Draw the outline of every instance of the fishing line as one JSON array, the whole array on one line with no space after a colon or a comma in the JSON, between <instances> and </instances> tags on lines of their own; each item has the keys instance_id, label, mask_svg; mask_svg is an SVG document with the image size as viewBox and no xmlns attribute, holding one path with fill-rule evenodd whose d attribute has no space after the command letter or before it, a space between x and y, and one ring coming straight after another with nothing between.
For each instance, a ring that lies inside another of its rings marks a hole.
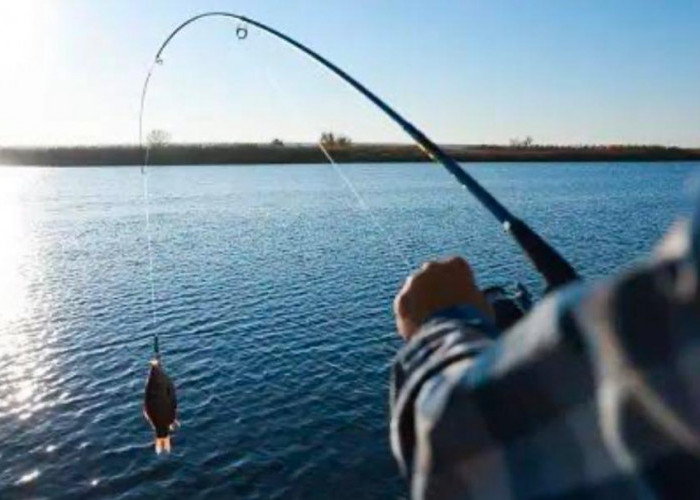
<instances>
[{"instance_id":1,"label":"fishing line","mask_svg":"<svg viewBox=\"0 0 700 500\"><path fill-rule=\"evenodd\" d=\"M83 345L68 346L59 349L55 346L51 345L47 347L54 349L56 354L63 356L69 356L77 353L84 355L99 354L114 348L132 345L139 345L153 340L153 335L149 333L136 336L126 339L112 340L87 346ZM218 338L224 335L220 330L214 329L203 329L197 333L193 332L191 327L184 331L175 331L160 333L157 337L169 339L180 338L185 338L195 344L194 352L197 352L197 342L201 340ZM290 317L284 317L284 323L300 330L309 327L308 323L302 322ZM0 382L7 384L22 382L23 378L18 377L16 378L5 378L0 380ZM240 334L244 331L239 331L235 328L233 328L225 333L228 335ZM364 341L366 343L370 343L375 341L375 339L369 339ZM355 343L361 345L363 341L359 340Z\"/></svg>"},{"instance_id":2,"label":"fishing line","mask_svg":"<svg viewBox=\"0 0 700 500\"><path fill-rule=\"evenodd\" d=\"M386 241L387 245L391 250L399 259L409 273L414 270L407 256L401 247L391 236L384 226L378 221L369 205L365 201L362 196L329 153L321 141L317 142L319 148L327 158L336 174L338 175L358 201L360 207L368 217L379 233L383 235Z\"/></svg>"},{"instance_id":3,"label":"fishing line","mask_svg":"<svg viewBox=\"0 0 700 500\"><path fill-rule=\"evenodd\" d=\"M154 268L153 249L151 233L150 208L148 174L148 167L150 156L151 144L147 143L144 149L143 138L143 121L145 110L146 97L149 84L156 65L162 64L161 58L156 58L155 62L150 66L144 85L141 96L139 116L139 149L144 151L144 160L140 170L141 174L143 189L143 199L145 219L145 228L147 244L148 267L150 290L150 301L151 317L153 332L152 336L154 353L156 359L160 357L159 339L156 327L155 287Z\"/></svg>"},{"instance_id":4,"label":"fishing line","mask_svg":"<svg viewBox=\"0 0 700 500\"><path fill-rule=\"evenodd\" d=\"M155 60L158 61L166 48L177 34L191 24L205 18L220 17L232 19L240 23L249 24L287 44L317 62L365 97L383 112L409 135L429 158L443 166L501 225L504 230L508 232L545 281L547 292L581 279L573 266L552 246L545 239L512 213L448 154L424 133L356 79L329 60L305 45L276 29L258 21L232 12L212 11L193 16L175 28L164 41L156 54Z\"/></svg>"},{"instance_id":5,"label":"fishing line","mask_svg":"<svg viewBox=\"0 0 700 500\"><path fill-rule=\"evenodd\" d=\"M144 83L139 118L139 144L143 146L143 118L146 96L154 66L162 63L162 54L176 35L191 24L205 18L214 17L222 17L232 19L239 23L235 33L240 40L248 36L248 24L253 26L296 49L330 71L374 104L409 135L430 159L442 165L501 225L503 229L511 235L516 243L544 279L548 292L580 279L574 267L552 247L545 239L512 213L449 155L425 134L357 80L333 63L305 45L285 34L261 22L230 12L212 11L194 16L177 26L167 37L159 48ZM152 261L152 244L150 240L150 215L148 209L148 185L146 176L144 181L149 253L149 261ZM363 207L367 205L347 177L343 175L344 180ZM155 293L153 284L151 296L152 315L155 319ZM154 330L154 350L158 353L158 336ZM321 149L338 171L339 169L328 152ZM142 173L145 173L148 157L147 148ZM409 260L403 256L402 260L410 268ZM149 274L153 283L152 264Z\"/></svg>"},{"instance_id":6,"label":"fishing line","mask_svg":"<svg viewBox=\"0 0 700 500\"><path fill-rule=\"evenodd\" d=\"M336 174L351 193L359 206L367 216L379 234L383 235L387 245L404 266L406 271L410 272L414 269L406 254L399 244L391 236L389 232L386 228L375 216L370 206L365 200L359 191L344 172L321 141L314 142L327 160ZM277 81L270 73L267 64L263 61L260 66L262 67L264 76L277 96L279 102L284 103L288 110L294 105L295 111L287 114L294 117L298 121L304 119L305 128L311 129L310 123L304 113L300 112L296 101L282 95L284 93Z\"/></svg>"}]
</instances>

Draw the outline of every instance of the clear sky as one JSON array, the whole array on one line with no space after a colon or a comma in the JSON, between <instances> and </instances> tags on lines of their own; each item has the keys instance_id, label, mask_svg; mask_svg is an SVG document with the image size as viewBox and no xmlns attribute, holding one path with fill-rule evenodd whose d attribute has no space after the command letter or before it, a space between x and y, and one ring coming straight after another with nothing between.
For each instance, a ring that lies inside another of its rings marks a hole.
<instances>
[{"instance_id":1,"label":"clear sky","mask_svg":"<svg viewBox=\"0 0 700 500\"><path fill-rule=\"evenodd\" d=\"M418 0L147 0L0 0L0 145L134 143L137 139L137 113L141 84L156 49L171 29L188 16L207 10L229 10L255 18L279 28L330 58L380 95L437 141L452 143L507 143L510 138L532 135L538 143L658 143L700 147L700 0ZM156 70L147 109L146 128L163 128L172 133L174 141L268 141L275 137L290 141L314 141L323 129L345 133L357 141L404 141L403 133L331 75L264 34L252 31L246 41L237 42L231 20L206 20L183 33L167 50L165 64Z\"/></svg>"}]
</instances>

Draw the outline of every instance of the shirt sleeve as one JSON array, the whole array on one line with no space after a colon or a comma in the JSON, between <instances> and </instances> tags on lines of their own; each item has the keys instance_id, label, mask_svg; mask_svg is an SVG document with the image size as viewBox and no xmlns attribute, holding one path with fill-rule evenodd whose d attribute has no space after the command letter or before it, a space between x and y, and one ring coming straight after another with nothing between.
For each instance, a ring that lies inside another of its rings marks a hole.
<instances>
[{"instance_id":1,"label":"shirt sleeve","mask_svg":"<svg viewBox=\"0 0 700 500\"><path fill-rule=\"evenodd\" d=\"M415 445L414 414L416 398L427 381L439 375L452 365L472 359L493 343L498 334L494 324L477 309L467 306L461 306L440 312L425 323L407 346L398 353L393 368L390 400L392 417L391 430L392 449L402 471L406 474L411 470Z\"/></svg>"},{"instance_id":2,"label":"shirt sleeve","mask_svg":"<svg viewBox=\"0 0 700 500\"><path fill-rule=\"evenodd\" d=\"M656 259L613 278L590 284L573 284L545 298L520 322L498 338L492 324L470 307L447 311L429 320L398 355L394 363L391 398L391 444L400 467L410 481L412 498L558 498L565 497L630 498L676 498L700 495L700 315L700 297L697 260L687 253L664 259Z\"/></svg>"}]
</instances>

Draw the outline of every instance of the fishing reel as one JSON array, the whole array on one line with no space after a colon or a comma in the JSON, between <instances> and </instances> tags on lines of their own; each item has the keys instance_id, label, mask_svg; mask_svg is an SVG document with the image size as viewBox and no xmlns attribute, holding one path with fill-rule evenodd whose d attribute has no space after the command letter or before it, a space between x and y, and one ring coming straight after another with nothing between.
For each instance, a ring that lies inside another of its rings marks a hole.
<instances>
[{"instance_id":1,"label":"fishing reel","mask_svg":"<svg viewBox=\"0 0 700 500\"><path fill-rule=\"evenodd\" d=\"M533 305L533 298L531 294L524 285L518 282L507 286L492 286L483 290L484 295L492 307L494 313L496 326L500 331L504 331L521 319L529 312Z\"/></svg>"}]
</instances>

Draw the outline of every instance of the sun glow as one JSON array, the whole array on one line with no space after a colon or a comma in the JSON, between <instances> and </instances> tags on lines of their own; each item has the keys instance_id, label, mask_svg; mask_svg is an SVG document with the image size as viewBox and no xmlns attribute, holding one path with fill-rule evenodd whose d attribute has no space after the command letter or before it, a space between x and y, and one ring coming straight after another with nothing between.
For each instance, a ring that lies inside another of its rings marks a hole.
<instances>
[{"instance_id":1,"label":"sun glow","mask_svg":"<svg viewBox=\"0 0 700 500\"><path fill-rule=\"evenodd\" d=\"M3 77L0 81L5 85L14 81L25 81L23 73L33 65L31 60L42 44L43 38L45 13L43 9L49 6L48 2L33 0L2 0L0 4L0 60L3 66Z\"/></svg>"},{"instance_id":2,"label":"sun glow","mask_svg":"<svg viewBox=\"0 0 700 500\"><path fill-rule=\"evenodd\" d=\"M30 116L37 116L43 109L43 97L47 83L45 77L49 60L48 51L50 47L52 2L45 0L0 0L0 107L4 117L10 117L0 124L0 144L12 144L22 135L32 136L32 127L35 131L38 124Z\"/></svg>"}]
</instances>

